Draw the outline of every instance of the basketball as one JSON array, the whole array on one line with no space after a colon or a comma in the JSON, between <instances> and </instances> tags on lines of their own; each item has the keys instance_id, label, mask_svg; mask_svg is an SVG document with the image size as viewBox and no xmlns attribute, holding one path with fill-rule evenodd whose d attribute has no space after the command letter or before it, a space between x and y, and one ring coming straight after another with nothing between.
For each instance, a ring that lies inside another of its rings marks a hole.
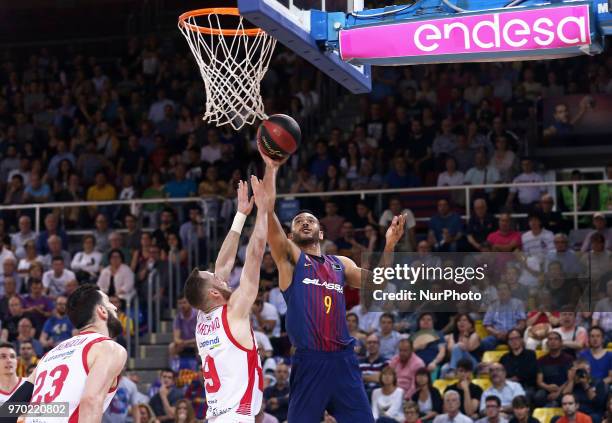
<instances>
[{"instance_id":1,"label":"basketball","mask_svg":"<svg viewBox=\"0 0 612 423\"><path fill-rule=\"evenodd\" d=\"M297 122L290 116L283 114L276 114L271 116L260 124L257 133L257 143L266 154L273 159L278 160L284 159L296 151L300 142L301 136L301 131Z\"/></svg>"}]
</instances>

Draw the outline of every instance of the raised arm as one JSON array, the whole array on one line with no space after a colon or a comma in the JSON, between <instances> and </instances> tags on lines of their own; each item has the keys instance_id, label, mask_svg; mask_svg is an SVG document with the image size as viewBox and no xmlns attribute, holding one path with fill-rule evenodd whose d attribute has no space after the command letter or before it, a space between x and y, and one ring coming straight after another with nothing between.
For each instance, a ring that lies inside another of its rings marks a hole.
<instances>
[{"instance_id":1,"label":"raised arm","mask_svg":"<svg viewBox=\"0 0 612 423\"><path fill-rule=\"evenodd\" d=\"M269 199L268 215L269 219L268 234L268 241L270 245L271 253L278 266L281 262L288 261L294 264L295 260L294 257L299 256L299 249L287 237L279 220L274 211L274 206L276 199L276 176L281 163L271 159L263 153L260 153L266 164L263 182L265 189L268 194Z\"/></svg>"},{"instance_id":2,"label":"raised arm","mask_svg":"<svg viewBox=\"0 0 612 423\"><path fill-rule=\"evenodd\" d=\"M104 341L93 345L88 354L88 361L89 371L79 406L79 423L101 422L102 418L104 401L108 392L115 383L123 368L127 359L127 353L125 349L117 343Z\"/></svg>"},{"instance_id":3,"label":"raised arm","mask_svg":"<svg viewBox=\"0 0 612 423\"><path fill-rule=\"evenodd\" d=\"M215 264L215 274L224 281L228 280L234 265L241 234L242 228L247 217L250 213L253 207L253 197L249 201L248 194L248 186L246 181L239 181L237 191L237 198L238 202L237 211L232 226L225 239L218 254Z\"/></svg>"},{"instance_id":4,"label":"raised arm","mask_svg":"<svg viewBox=\"0 0 612 423\"><path fill-rule=\"evenodd\" d=\"M258 293L259 287L259 279L261 264L265 248L268 229L268 199L263 183L254 176L251 176L251 183L254 196L258 209L255 225L247 247L245 261L243 268L239 286L234 292L230 298L228 306L228 314L235 318L247 320Z\"/></svg>"}]
</instances>

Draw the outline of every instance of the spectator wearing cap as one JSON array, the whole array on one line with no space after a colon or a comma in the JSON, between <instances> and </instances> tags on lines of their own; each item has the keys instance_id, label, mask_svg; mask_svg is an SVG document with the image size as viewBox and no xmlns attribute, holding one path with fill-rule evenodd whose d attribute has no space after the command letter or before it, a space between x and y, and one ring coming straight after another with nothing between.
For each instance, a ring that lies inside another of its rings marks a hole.
<instances>
[{"instance_id":1,"label":"spectator wearing cap","mask_svg":"<svg viewBox=\"0 0 612 423\"><path fill-rule=\"evenodd\" d=\"M60 249L68 247L68 239L67 235L64 230L63 230L58 227L58 222L57 217L51 213L45 216L44 222L45 228L39 235L37 239L37 243L36 247L38 252L42 255L48 254L50 248L48 241L52 236L56 236L60 238ZM69 264L70 257L68 261Z\"/></svg>"},{"instance_id":2,"label":"spectator wearing cap","mask_svg":"<svg viewBox=\"0 0 612 423\"><path fill-rule=\"evenodd\" d=\"M497 288L498 292L498 299L489 306L486 312L483 320L483 324L489 335L481 341L481 346L484 351L493 350L501 343L506 342L508 334L512 329L517 329L522 332L525 328L526 324L526 317L524 309L524 305L520 300L511 297L511 292L509 286L505 283L500 283Z\"/></svg>"},{"instance_id":3,"label":"spectator wearing cap","mask_svg":"<svg viewBox=\"0 0 612 423\"><path fill-rule=\"evenodd\" d=\"M589 329L589 348L584 350L578 354L578 357L585 360L589 363L591 369L590 373L595 379L603 380L606 385L609 385L612 381L612 352L608 351L604 348L604 344L605 334L602 328L598 326L594 326Z\"/></svg>"},{"instance_id":4,"label":"spectator wearing cap","mask_svg":"<svg viewBox=\"0 0 612 423\"><path fill-rule=\"evenodd\" d=\"M488 208L486 200L482 198L476 198L473 203L473 214L471 215L466 228L467 240L471 247L475 251L483 251L483 246L482 244L486 242L489 235L495 231L497 225L492 215L488 213Z\"/></svg>"},{"instance_id":5,"label":"spectator wearing cap","mask_svg":"<svg viewBox=\"0 0 612 423\"><path fill-rule=\"evenodd\" d=\"M61 256L57 256L52 259L51 269L47 271L43 274L42 283L49 297L55 298L65 293L68 282L77 280L75 274L70 270L65 268L65 261Z\"/></svg>"},{"instance_id":6,"label":"spectator wearing cap","mask_svg":"<svg viewBox=\"0 0 612 423\"><path fill-rule=\"evenodd\" d=\"M519 210L526 211L530 209L539 201L542 194L545 190L545 186L541 185L537 185L533 186L522 186L520 187L512 186L508 197L505 204L509 207L513 207L516 198ZM528 158L524 158L521 162L522 173L515 177L512 182L514 184L543 182L543 178L539 174L534 171L534 165L532 160Z\"/></svg>"},{"instance_id":7,"label":"spectator wearing cap","mask_svg":"<svg viewBox=\"0 0 612 423\"><path fill-rule=\"evenodd\" d=\"M581 247L581 252L587 252L591 251L592 236L597 233L601 235L604 240L605 249L612 250L612 228L607 227L605 215L600 212L598 212L593 215L593 225L594 229L587 234Z\"/></svg>"},{"instance_id":8,"label":"spectator wearing cap","mask_svg":"<svg viewBox=\"0 0 612 423\"><path fill-rule=\"evenodd\" d=\"M606 398L608 389L603 381L592 376L589 361L582 359L576 359L568 372L567 381L563 389L563 394L573 394L578 404L578 410L590 416L594 422L599 423L603 417L603 411L605 410Z\"/></svg>"},{"instance_id":9,"label":"spectator wearing cap","mask_svg":"<svg viewBox=\"0 0 612 423\"><path fill-rule=\"evenodd\" d=\"M567 235L562 233L555 234L553 239L554 251L549 251L546 257L546 261L545 268L547 269L552 262L559 262L565 274L571 277L579 276L584 274L585 269L575 252L569 248L569 239Z\"/></svg>"},{"instance_id":10,"label":"spectator wearing cap","mask_svg":"<svg viewBox=\"0 0 612 423\"><path fill-rule=\"evenodd\" d=\"M136 293L135 286L134 274L128 265L124 264L124 256L120 250L112 250L109 254L109 265L103 269L97 283L101 290L109 296L115 295L122 300L127 301L131 300Z\"/></svg>"},{"instance_id":11,"label":"spectator wearing cap","mask_svg":"<svg viewBox=\"0 0 612 423\"><path fill-rule=\"evenodd\" d=\"M580 405L575 395L571 393L568 393L563 395L561 403L564 415L558 419L555 423L593 423L593 419L589 415L579 411L578 412Z\"/></svg>"},{"instance_id":12,"label":"spectator wearing cap","mask_svg":"<svg viewBox=\"0 0 612 423\"><path fill-rule=\"evenodd\" d=\"M508 419L501 412L501 403L500 399L496 396L491 395L485 398L485 417L482 418L475 421L475 423L508 423Z\"/></svg>"},{"instance_id":13,"label":"spectator wearing cap","mask_svg":"<svg viewBox=\"0 0 612 423\"><path fill-rule=\"evenodd\" d=\"M66 313L67 299L65 296L60 296L56 298L54 313L45 321L39 339L41 344L46 350L50 350L65 340L69 339L72 335L75 328L73 326Z\"/></svg>"},{"instance_id":14,"label":"spectator wearing cap","mask_svg":"<svg viewBox=\"0 0 612 423\"><path fill-rule=\"evenodd\" d=\"M612 342L612 279L606 282L606 297L601 299L596 303L592 317L592 326L598 326L605 332L604 343Z\"/></svg>"},{"instance_id":15,"label":"spectator wearing cap","mask_svg":"<svg viewBox=\"0 0 612 423\"><path fill-rule=\"evenodd\" d=\"M490 377L492 385L483 392L480 401L480 413L483 414L486 406L486 398L490 396L495 396L499 398L501 402L501 411L505 414L509 414L512 409L512 403L513 399L520 395L525 395L525 392L522 386L518 383L513 381L507 380L505 368L499 363L494 363L489 367Z\"/></svg>"},{"instance_id":16,"label":"spectator wearing cap","mask_svg":"<svg viewBox=\"0 0 612 423\"><path fill-rule=\"evenodd\" d=\"M468 416L473 418L478 415L480 402L483 392L482 388L472 382L474 366L473 362L468 359L460 359L456 368L456 375L458 379L458 382L447 387L445 391L454 390L460 394L460 411Z\"/></svg>"},{"instance_id":17,"label":"spectator wearing cap","mask_svg":"<svg viewBox=\"0 0 612 423\"><path fill-rule=\"evenodd\" d=\"M563 387L567 381L569 369L572 367L573 358L562 350L562 340L561 335L557 332L549 332L547 340L548 353L542 357L538 359L538 367L537 386L539 388L534 397L535 405L539 407L547 406L558 406L560 402Z\"/></svg>"},{"instance_id":18,"label":"spectator wearing cap","mask_svg":"<svg viewBox=\"0 0 612 423\"><path fill-rule=\"evenodd\" d=\"M509 423L542 423L538 420L531 416L529 404L527 397L523 395L519 395L512 400L512 410L511 414L512 416Z\"/></svg>"},{"instance_id":19,"label":"spectator wearing cap","mask_svg":"<svg viewBox=\"0 0 612 423\"><path fill-rule=\"evenodd\" d=\"M102 255L99 251L95 251L96 238L90 234L83 237L83 251L77 252L72 259L71 268L78 276L78 278L82 283L95 281L100 271L100 267L102 259Z\"/></svg>"},{"instance_id":20,"label":"spectator wearing cap","mask_svg":"<svg viewBox=\"0 0 612 423\"><path fill-rule=\"evenodd\" d=\"M510 350L509 352L501 357L500 362L504 367L506 371L506 377L510 380L519 383L530 396L535 392L538 371L536 355L535 351L527 349L525 347L523 336L520 331L514 329L508 332L507 340Z\"/></svg>"},{"instance_id":21,"label":"spectator wearing cap","mask_svg":"<svg viewBox=\"0 0 612 423\"><path fill-rule=\"evenodd\" d=\"M443 404L444 414L439 415L434 418L433 423L472 423L473 420L460 412L460 396L456 391L452 390L445 393L444 395Z\"/></svg>"}]
</instances>

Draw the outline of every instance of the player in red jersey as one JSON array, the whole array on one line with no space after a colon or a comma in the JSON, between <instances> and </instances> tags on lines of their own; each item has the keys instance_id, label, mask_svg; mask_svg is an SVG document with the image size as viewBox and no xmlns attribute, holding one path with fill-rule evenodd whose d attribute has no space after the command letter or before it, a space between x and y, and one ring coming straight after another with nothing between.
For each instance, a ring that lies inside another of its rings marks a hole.
<instances>
[{"instance_id":1,"label":"player in red jersey","mask_svg":"<svg viewBox=\"0 0 612 423\"><path fill-rule=\"evenodd\" d=\"M17 356L15 348L13 344L5 342L0 342L0 405L7 401L10 397L26 380L16 375L17 364Z\"/></svg>"},{"instance_id":2,"label":"player in red jersey","mask_svg":"<svg viewBox=\"0 0 612 423\"><path fill-rule=\"evenodd\" d=\"M196 341L202 361L202 370L205 380L208 423L253 423L261 410L263 388L263 378L260 360L249 317L258 293L260 268L266 243L269 198L263 187L263 183L253 176L251 182L254 200L258 208L256 220L247 249L239 287L232 292L227 283L234 261L244 220L252 207L252 199L249 203L246 182L240 182L238 189L238 212L216 260L214 273L195 269L186 281L184 293L190 304L198 310Z\"/></svg>"},{"instance_id":3,"label":"player in red jersey","mask_svg":"<svg viewBox=\"0 0 612 423\"><path fill-rule=\"evenodd\" d=\"M68 297L67 313L74 326L79 330L79 334L59 344L45 355L39 362L30 379L34 384L28 395L31 404L68 403L68 418L50 417L27 417L25 421L29 423L94 423L101 422L103 413L108 406L116 390L119 376L126 362L127 354L124 348L111 339L121 333L122 327L116 313L116 307L110 303L108 296L102 292L95 285L87 284L78 288ZM16 400L14 394L8 401L24 401L23 395Z\"/></svg>"}]
</instances>

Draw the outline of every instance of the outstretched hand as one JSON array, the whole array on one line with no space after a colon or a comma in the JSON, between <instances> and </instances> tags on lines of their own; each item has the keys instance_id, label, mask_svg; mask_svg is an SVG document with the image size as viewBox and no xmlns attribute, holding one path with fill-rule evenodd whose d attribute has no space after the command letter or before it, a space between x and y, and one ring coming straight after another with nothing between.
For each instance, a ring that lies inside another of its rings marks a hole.
<instances>
[{"instance_id":1,"label":"outstretched hand","mask_svg":"<svg viewBox=\"0 0 612 423\"><path fill-rule=\"evenodd\" d=\"M254 200L259 212L266 212L270 211L270 204L268 192L266 190L263 181L259 180L255 175L251 175L251 186L253 193Z\"/></svg>"},{"instance_id":2,"label":"outstretched hand","mask_svg":"<svg viewBox=\"0 0 612 423\"><path fill-rule=\"evenodd\" d=\"M267 167L270 167L276 169L278 168L288 160L289 156L285 157L284 159L278 160L273 159L266 154L262 149L262 148L259 143L257 143L257 147L260 154L263 160Z\"/></svg>"},{"instance_id":3,"label":"outstretched hand","mask_svg":"<svg viewBox=\"0 0 612 423\"><path fill-rule=\"evenodd\" d=\"M387 243L394 246L397 244L404 234L404 228L406 219L406 215L400 214L402 215L394 216L394 217L389 227L386 232L386 239Z\"/></svg>"},{"instance_id":4,"label":"outstretched hand","mask_svg":"<svg viewBox=\"0 0 612 423\"><path fill-rule=\"evenodd\" d=\"M237 208L238 212L242 213L248 216L252 210L254 202L254 198L252 196L249 200L248 191L248 186L247 181L240 180L238 183L237 193L237 197L238 203Z\"/></svg>"}]
</instances>

